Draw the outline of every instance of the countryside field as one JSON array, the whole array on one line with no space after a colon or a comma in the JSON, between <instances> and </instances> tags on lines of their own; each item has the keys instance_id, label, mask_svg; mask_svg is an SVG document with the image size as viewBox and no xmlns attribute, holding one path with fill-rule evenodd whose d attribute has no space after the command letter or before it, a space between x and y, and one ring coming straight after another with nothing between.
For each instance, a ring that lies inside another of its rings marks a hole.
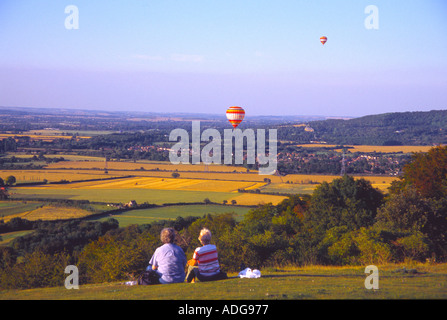
<instances>
[{"instance_id":1,"label":"countryside field","mask_svg":"<svg viewBox=\"0 0 447 320\"><path fill-rule=\"evenodd\" d=\"M50 164L40 170L0 170L0 177L15 176L18 183L25 183L49 182L36 185L23 185L9 188L10 198L17 201L0 202L0 218L6 222L13 218L18 217L30 220L54 220L78 218L85 218L97 212L112 210L106 204L127 203L133 199L139 204L147 203L162 206L166 204L190 204L129 211L112 216L119 221L121 227L131 224L142 224L165 219L175 219L179 216L202 216L207 213L234 212L237 221L254 206L270 203L275 205L287 198L286 194L310 194L322 182L329 182L340 176L322 175L304 175L268 176L269 182L265 181L266 176L260 175L255 171L247 172L246 168L220 165L174 165L168 162L144 161L133 162L111 161L107 163L108 173L104 172L105 163L103 158L87 157L72 155L61 155L68 160ZM61 206L54 207L49 200L88 200L97 211L91 212L87 210ZM363 176L375 187L385 192L395 177L383 176ZM4 239L13 239L18 234L2 235ZM173 171L179 174L178 178L172 178ZM204 204L205 200L221 205ZM251 192L239 193L240 188ZM67 183L57 183L63 181Z\"/></svg>"},{"instance_id":2,"label":"countryside field","mask_svg":"<svg viewBox=\"0 0 447 320\"><path fill-rule=\"evenodd\" d=\"M79 218L87 218L94 213L83 209L53 205L43 199L56 200L87 200L93 203L103 203L102 207L98 204L90 204L97 210L105 212L112 209L105 204L127 203L133 199L139 204L148 203L158 205L181 203L191 205L182 205L133 210L112 216L119 221L121 227L133 224L143 224L166 219L175 219L180 216L202 216L208 213L234 212L235 217L238 221L254 206L270 203L276 205L288 197L284 194L309 194L323 181L329 182L339 176L321 175L305 175L269 176L271 183L264 182L265 177L254 172L247 173L244 168L227 166L209 166L206 172L204 166L188 165L174 165L164 162L108 162L109 173L105 173L102 159L76 157L72 160L51 164L46 168L38 170L0 170L0 177L15 175L18 183L42 182L45 178L49 183L45 184L13 187L9 188L10 199L20 199L20 201L0 201L0 218L6 222L13 218L18 217L30 220L55 220ZM384 191L396 177L368 177L373 186ZM1 234L3 240L8 242L21 234ZM218 204L227 203L227 205L204 204L205 199ZM180 173L180 178L172 178L172 172ZM239 193L238 189L244 189L252 193ZM70 183L54 183L63 180ZM104 216L100 220L106 219L111 216ZM252 192L259 189L259 193Z\"/></svg>"},{"instance_id":3,"label":"countryside field","mask_svg":"<svg viewBox=\"0 0 447 320\"><path fill-rule=\"evenodd\" d=\"M222 281L203 283L184 283L167 285L143 286L127 286L120 282L85 285L81 283L78 290L67 290L62 283L60 287L23 290L8 290L0 292L0 299L5 300L191 300L261 300L268 304L268 300L350 299L348 300L366 299L370 300L397 299L407 300L412 299L447 299L447 264L427 265L429 264L403 265L393 264L389 265L378 266L379 274L379 289L365 289L365 283L366 275L364 266L339 267L306 266L298 268L261 269L261 278L255 279L246 279L240 278L235 274L229 274L230 278Z\"/></svg>"},{"instance_id":4,"label":"countryside field","mask_svg":"<svg viewBox=\"0 0 447 320\"><path fill-rule=\"evenodd\" d=\"M134 199L137 203L148 203L160 205L175 203L203 203L206 198L214 203L233 202L241 206L255 206L261 204L271 203L275 205L287 198L286 194L310 194L321 182L329 182L340 176L330 175L304 175L294 174L283 176L268 176L269 182L265 181L266 176L260 175L254 171L249 172L244 168L231 166L215 165L206 167L202 165L174 165L168 162L143 161L139 162L110 161L107 163L108 173L104 172L105 163L102 158L82 157L78 156L71 161L64 161L50 164L45 168L37 170L0 170L0 177L15 176L18 183L34 183L46 180L48 184L24 185L10 188L9 192L12 199L24 199L30 201L34 199L58 199L87 200L91 202L112 203L126 203ZM385 192L396 177L386 176L355 176L355 178L364 178L370 181L373 186ZM34 212L25 206L21 212L20 207L16 208L16 214L28 215L29 218L45 216L45 212L52 217L49 211ZM240 189L252 192L239 194ZM178 178L171 177L174 172L179 174ZM67 211L64 217L73 217ZM62 181L68 183L55 183Z\"/></svg>"},{"instance_id":5,"label":"countryside field","mask_svg":"<svg viewBox=\"0 0 447 320\"><path fill-rule=\"evenodd\" d=\"M8 176L12 175L16 177L17 183L28 183L43 182L45 179L49 182L57 182L62 180L71 181L85 180L96 179L109 179L115 177L121 177L126 174L106 174L102 171L96 171L92 170L88 171L72 170L52 170L41 169L37 170L0 170L0 177L4 178Z\"/></svg>"},{"instance_id":6,"label":"countryside field","mask_svg":"<svg viewBox=\"0 0 447 320\"><path fill-rule=\"evenodd\" d=\"M262 187L265 183L234 181L229 181L217 180L210 183L210 180L200 179L179 179L169 178L147 177L134 177L130 178L97 181L80 182L74 183L57 185L55 184L42 186L38 188L53 189L108 189L144 189L167 190L181 190L219 192L237 192L238 189L253 188L257 188Z\"/></svg>"},{"instance_id":7,"label":"countryside field","mask_svg":"<svg viewBox=\"0 0 447 320\"><path fill-rule=\"evenodd\" d=\"M423 152L427 152L433 146L379 146L357 145L345 145L344 147L348 149L351 153L358 152L370 153L374 152L381 153L408 153ZM299 144L298 147L311 148L319 147L320 148L333 148L337 145L319 144ZM342 148L337 149L337 151L341 152Z\"/></svg>"},{"instance_id":8,"label":"countryside field","mask_svg":"<svg viewBox=\"0 0 447 320\"><path fill-rule=\"evenodd\" d=\"M6 222L13 218L19 217L20 218L32 221L39 220L61 220L83 218L93 214L89 211L77 208L63 207L57 207L49 205L44 205L40 207L29 211L25 211L18 214L5 216L7 217L2 219Z\"/></svg>"},{"instance_id":9,"label":"countryside field","mask_svg":"<svg viewBox=\"0 0 447 320\"><path fill-rule=\"evenodd\" d=\"M195 165L191 164L172 164L169 162L158 162L138 161L134 162L114 161L109 161L107 164L108 169L113 170L157 170L164 171L162 170L189 172L205 171L205 164L200 164ZM99 158L98 161L76 161L52 163L47 166L48 169L68 169L72 168L81 169L104 168L105 160ZM207 166L207 172L246 172L247 170L242 167L219 165L212 164Z\"/></svg>"},{"instance_id":10,"label":"countryside field","mask_svg":"<svg viewBox=\"0 0 447 320\"><path fill-rule=\"evenodd\" d=\"M40 140L50 142L55 140L56 139L72 139L72 136L66 135L55 135L35 134L0 134L0 139L11 138L12 138L16 139L29 137L32 140ZM88 139L91 137L89 136L77 136L77 139Z\"/></svg>"},{"instance_id":11,"label":"countryside field","mask_svg":"<svg viewBox=\"0 0 447 320\"><path fill-rule=\"evenodd\" d=\"M234 213L235 221L240 221L243 217L251 208L242 206L233 206L229 205L225 206L221 205L204 205L176 205L143 209L138 209L116 214L112 214L99 218L92 218L87 220L95 220L104 221L110 218L118 220L120 227L125 227L134 224L150 224L150 223L162 220L175 220L177 217L200 216L207 214Z\"/></svg>"}]
</instances>

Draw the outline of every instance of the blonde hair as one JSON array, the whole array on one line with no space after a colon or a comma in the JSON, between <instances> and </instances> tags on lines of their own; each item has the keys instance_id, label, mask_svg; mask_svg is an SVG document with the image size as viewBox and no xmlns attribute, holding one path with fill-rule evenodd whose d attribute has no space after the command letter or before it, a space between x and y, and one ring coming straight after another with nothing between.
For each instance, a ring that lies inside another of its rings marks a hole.
<instances>
[{"instance_id":1,"label":"blonde hair","mask_svg":"<svg viewBox=\"0 0 447 320\"><path fill-rule=\"evenodd\" d=\"M211 240L211 231L209 229L205 228L203 228L200 232L199 238L198 239L205 244L209 244Z\"/></svg>"}]
</instances>

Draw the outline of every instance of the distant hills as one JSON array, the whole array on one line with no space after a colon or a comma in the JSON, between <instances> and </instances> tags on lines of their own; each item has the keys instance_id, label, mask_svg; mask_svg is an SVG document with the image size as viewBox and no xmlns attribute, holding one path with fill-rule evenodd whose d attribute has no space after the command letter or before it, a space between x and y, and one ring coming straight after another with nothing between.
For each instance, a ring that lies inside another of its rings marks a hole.
<instances>
[{"instance_id":1,"label":"distant hills","mask_svg":"<svg viewBox=\"0 0 447 320\"><path fill-rule=\"evenodd\" d=\"M220 114L206 113L166 112L133 111L130 107L128 111L117 111L95 110L79 109L57 108L43 108L21 107L8 107L0 106L0 115L46 115L61 116L84 117L100 116L106 118L110 117L117 118L125 118L129 119L136 118L142 120L148 120L158 118L169 119L198 120L227 121L226 118L225 111ZM245 121L266 122L302 122L319 120L323 120L330 117L315 115L251 115L247 114Z\"/></svg>"},{"instance_id":2,"label":"distant hills","mask_svg":"<svg viewBox=\"0 0 447 320\"><path fill-rule=\"evenodd\" d=\"M300 143L323 142L330 144L351 145L428 145L447 144L447 110L433 110L425 112L400 112L372 115L356 118L337 118L326 116L283 115L267 116L253 116L247 115L240 129L263 127L268 128L278 127L278 140ZM157 128L171 129L175 125L187 127L187 122L193 120L208 121L209 126L221 128L227 127L228 123L224 114L220 115L204 113L197 114L189 113L158 113L125 111L127 112L70 109L9 107L0 107L0 130L7 131L21 131L41 129L48 127L75 130L110 130L123 131L146 130ZM307 124L307 126L297 126L297 124ZM177 122L182 120L184 124Z\"/></svg>"},{"instance_id":3,"label":"distant hills","mask_svg":"<svg viewBox=\"0 0 447 320\"><path fill-rule=\"evenodd\" d=\"M313 132L307 132L302 128L297 128L302 131L301 136L308 136L304 139L310 139L324 141L331 144L345 144L384 145L426 145L447 144L447 110L435 110L426 112L403 112L372 115L346 120L330 119L322 121L313 121L308 123Z\"/></svg>"}]
</instances>

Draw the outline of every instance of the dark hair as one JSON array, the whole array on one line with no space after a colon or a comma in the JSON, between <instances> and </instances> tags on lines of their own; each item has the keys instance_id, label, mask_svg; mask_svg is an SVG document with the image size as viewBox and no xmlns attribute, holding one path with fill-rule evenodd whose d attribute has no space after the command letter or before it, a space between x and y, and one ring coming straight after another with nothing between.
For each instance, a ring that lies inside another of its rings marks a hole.
<instances>
[{"instance_id":1,"label":"dark hair","mask_svg":"<svg viewBox=\"0 0 447 320\"><path fill-rule=\"evenodd\" d=\"M161 232L160 238L163 243L173 243L175 240L175 230L172 228L164 228Z\"/></svg>"}]
</instances>

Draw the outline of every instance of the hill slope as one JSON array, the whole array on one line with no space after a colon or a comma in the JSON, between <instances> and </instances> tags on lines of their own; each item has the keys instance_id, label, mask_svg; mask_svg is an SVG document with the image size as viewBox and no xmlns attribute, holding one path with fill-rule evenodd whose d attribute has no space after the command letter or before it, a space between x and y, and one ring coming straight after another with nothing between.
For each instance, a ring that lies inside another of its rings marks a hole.
<instances>
[{"instance_id":1,"label":"hill slope","mask_svg":"<svg viewBox=\"0 0 447 320\"><path fill-rule=\"evenodd\" d=\"M371 115L347 120L335 119L308 122L313 131L306 131L304 127L291 127L281 128L280 137L281 140L292 140L301 143L318 140L319 141L324 141L330 144L342 144L347 145L351 144L370 145L422 145L447 144L447 110L436 110L438 111L420 112L387 113L383 114Z\"/></svg>"},{"instance_id":2,"label":"hill slope","mask_svg":"<svg viewBox=\"0 0 447 320\"><path fill-rule=\"evenodd\" d=\"M127 286L121 283L110 283L86 285L81 284L78 290L73 289L69 290L62 287L25 290L10 290L0 292L0 300L108 300L112 299L127 300L261 300L331 299L447 299L447 264L438 264L434 265L420 264L405 268L401 265L379 266L379 290L367 290L364 285L366 277L365 267L328 267L312 266L280 270L261 270L263 276L258 279L242 279L233 274L228 280L204 283L186 283L167 285L143 286Z\"/></svg>"}]
</instances>

